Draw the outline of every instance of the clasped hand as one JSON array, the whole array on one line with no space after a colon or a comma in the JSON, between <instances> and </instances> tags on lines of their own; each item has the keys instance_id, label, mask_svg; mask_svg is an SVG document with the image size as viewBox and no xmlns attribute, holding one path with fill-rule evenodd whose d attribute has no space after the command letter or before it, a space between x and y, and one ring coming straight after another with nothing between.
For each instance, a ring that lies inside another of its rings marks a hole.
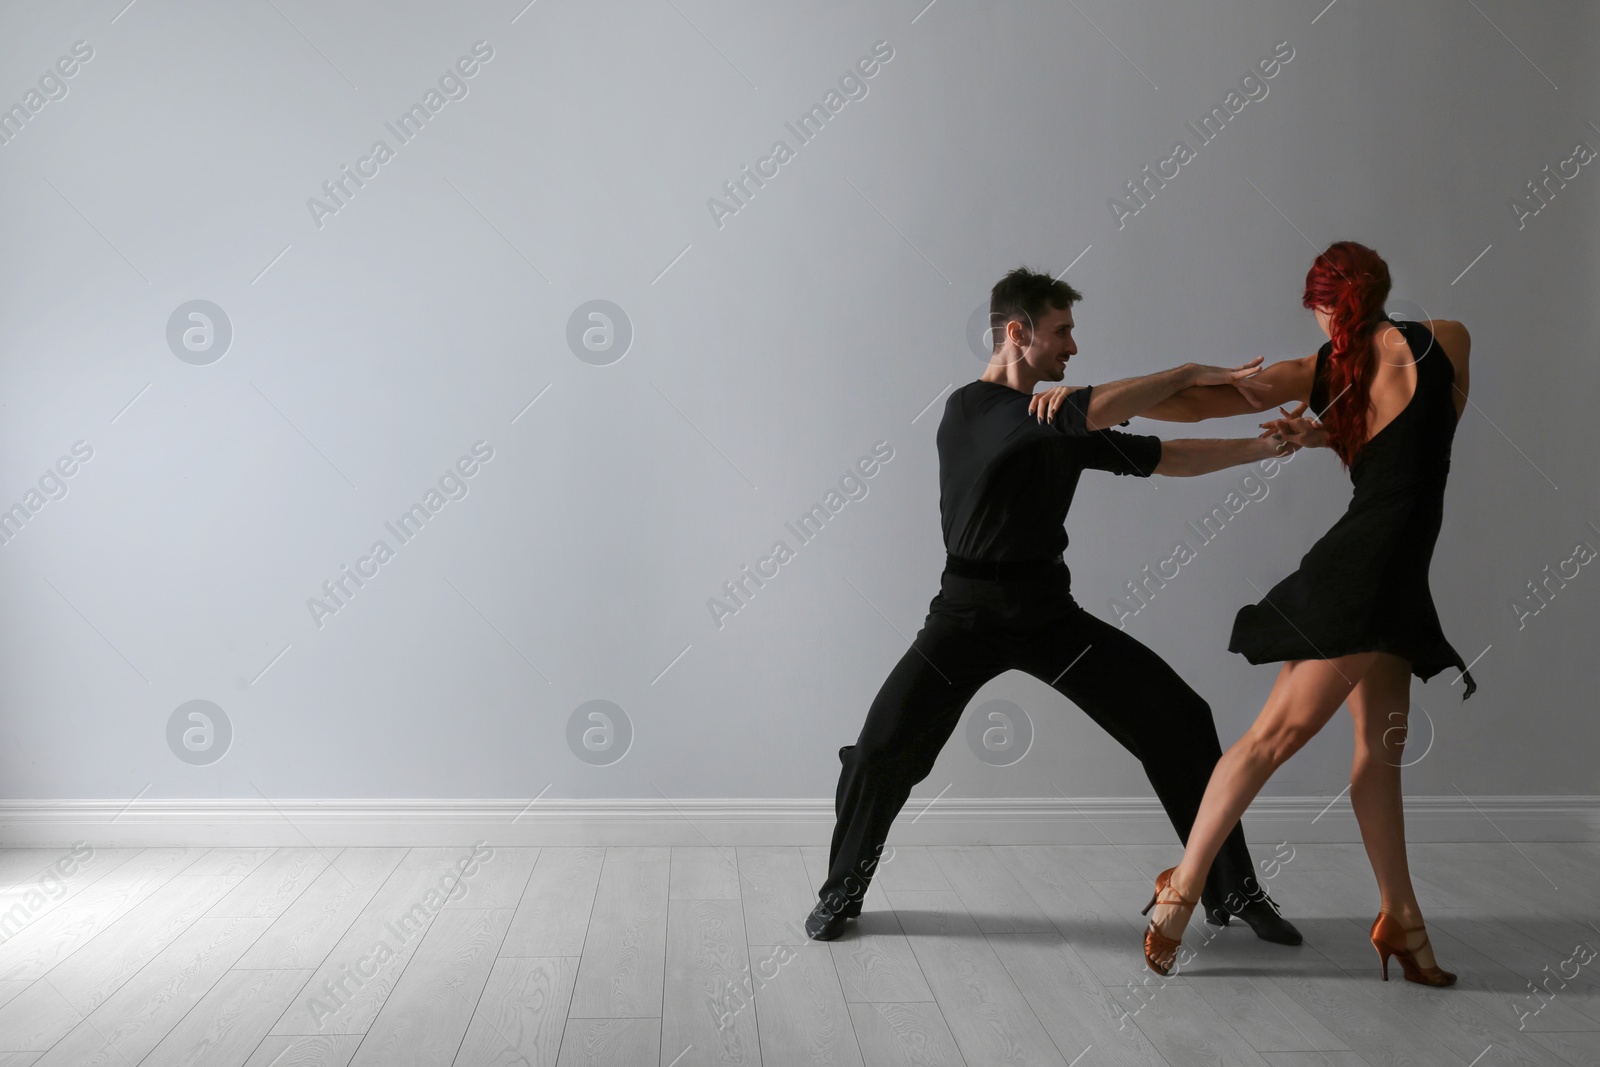
<instances>
[{"instance_id":1,"label":"clasped hand","mask_svg":"<svg viewBox=\"0 0 1600 1067\"><path fill-rule=\"evenodd\" d=\"M1277 436L1297 449L1303 447L1325 447L1327 443L1326 431L1316 419L1302 417L1309 404L1302 401L1292 413L1280 407L1279 411L1286 417L1258 424L1263 430L1259 437Z\"/></svg>"}]
</instances>

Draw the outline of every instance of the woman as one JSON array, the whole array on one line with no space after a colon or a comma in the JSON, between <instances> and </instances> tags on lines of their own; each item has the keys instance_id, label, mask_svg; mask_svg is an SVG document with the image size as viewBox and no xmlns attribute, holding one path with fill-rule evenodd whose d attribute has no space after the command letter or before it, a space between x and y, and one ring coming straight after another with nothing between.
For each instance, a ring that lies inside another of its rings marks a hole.
<instances>
[{"instance_id":1,"label":"woman","mask_svg":"<svg viewBox=\"0 0 1600 1067\"><path fill-rule=\"evenodd\" d=\"M1259 425L1302 447L1332 447L1350 473L1354 491L1345 515L1303 556L1299 569L1272 588L1260 603L1239 609L1228 648L1255 663L1284 661L1260 716L1225 754L1213 771L1181 863L1157 876L1144 943L1146 961L1157 973L1169 974L1200 888L1223 839L1271 775L1348 701L1356 731L1350 797L1382 896L1370 933L1386 981L1388 957L1397 956L1408 981L1449 986L1456 976L1436 965L1409 874L1405 847L1400 772L1412 673L1425 681L1448 666L1459 667L1469 697L1477 685L1441 630L1428 585L1429 564L1440 523L1452 439L1467 397L1469 334L1455 321L1397 322L1383 314L1391 280L1386 263L1370 247L1338 241L1319 255L1306 275L1303 301L1329 339L1314 356L1269 365L1256 377L1271 386L1266 404L1302 401L1291 415ZM1253 411L1238 389L1197 386L1146 412L1147 417L1183 422ZM1308 404L1321 423L1301 416Z\"/></svg>"}]
</instances>

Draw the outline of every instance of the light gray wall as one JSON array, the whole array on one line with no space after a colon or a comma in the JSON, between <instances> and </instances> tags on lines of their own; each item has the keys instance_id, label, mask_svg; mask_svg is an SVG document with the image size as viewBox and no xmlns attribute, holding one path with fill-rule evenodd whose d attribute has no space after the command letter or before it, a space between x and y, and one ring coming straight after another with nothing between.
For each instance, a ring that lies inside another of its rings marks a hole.
<instances>
[{"instance_id":1,"label":"light gray wall","mask_svg":"<svg viewBox=\"0 0 1600 1067\"><path fill-rule=\"evenodd\" d=\"M980 374L967 329L995 280L1019 262L1066 275L1085 294L1071 382L1097 382L1186 362L1301 357L1323 340L1297 298L1310 258L1330 240L1356 238L1386 255L1396 282L1390 310L1466 321L1475 337L1471 408L1462 423L1431 580L1445 628L1482 685L1466 705L1449 672L1414 688L1413 794L1597 793L1594 701L1600 572L1587 565L1535 616L1512 607L1529 582L1600 539L1593 438L1600 162L1585 164L1538 214L1518 219L1512 200L1582 143L1600 147L1594 5L1322 2L737 4L702 0L464 5L112 3L14 10L1 41L0 103L18 102L80 40L94 53L0 150L3 379L0 504L40 505L0 549L6 637L0 644L0 793L8 797L831 797L837 757L925 615L942 563L934 434L946 391ZM1350 483L1330 452L1298 455L1127 625L1208 697L1225 745L1253 721L1275 673L1225 651L1233 612L1287 572L1347 503ZM968 710L1007 700L1032 723L1027 755L1004 769L979 760L963 724L919 796L1149 795L1138 764L1042 682L1015 672L992 681ZM1095 613L1244 480L1243 468L1189 481L1086 475L1068 525L1077 600ZM1294 56L1143 208L1118 222L1111 198L1161 158L1283 41ZM1271 781L1266 794L1337 794L1347 779L1351 729L1342 717ZM573 313L597 298L621 307L634 335L625 356L582 360L567 339ZM494 51L409 144L385 129L481 40ZM221 760L186 763L168 725L195 699L218 706L233 730ZM408 545L385 529L479 443L493 452ZM192 300L213 301L232 326L230 346L180 359L167 325ZM787 129L875 47L891 55L806 145ZM786 530L876 446L886 455L810 544ZM320 626L307 603L381 538L395 555ZM319 225L307 202L381 138L395 155ZM783 539L795 555L720 626L707 603ZM717 219L707 202L783 139L794 154L736 213ZM578 758L586 703L614 702L632 730L593 765ZM1137 422L1165 436L1255 436L1251 416L1197 427Z\"/></svg>"}]
</instances>

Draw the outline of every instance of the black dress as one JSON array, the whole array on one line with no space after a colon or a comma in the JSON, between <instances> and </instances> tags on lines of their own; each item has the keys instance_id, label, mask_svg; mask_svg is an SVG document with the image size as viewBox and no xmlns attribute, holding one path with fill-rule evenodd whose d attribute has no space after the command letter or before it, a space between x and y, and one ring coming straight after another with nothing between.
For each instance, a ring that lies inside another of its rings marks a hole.
<instances>
[{"instance_id":1,"label":"black dress","mask_svg":"<svg viewBox=\"0 0 1600 1067\"><path fill-rule=\"evenodd\" d=\"M1466 681L1464 700L1477 688L1460 655L1444 637L1428 584L1429 567L1443 512L1443 499L1457 417L1453 401L1454 366L1423 323L1384 318L1401 331L1415 358L1418 373L1415 393L1405 408L1357 451L1350 472L1354 493L1345 514L1305 554L1298 569L1273 587L1261 601L1238 610L1228 647L1254 664L1295 659L1327 659L1365 651L1386 651L1408 659L1413 674L1425 681L1448 666L1460 668ZM1318 350L1309 408L1320 415L1328 405L1327 366L1332 340Z\"/></svg>"}]
</instances>

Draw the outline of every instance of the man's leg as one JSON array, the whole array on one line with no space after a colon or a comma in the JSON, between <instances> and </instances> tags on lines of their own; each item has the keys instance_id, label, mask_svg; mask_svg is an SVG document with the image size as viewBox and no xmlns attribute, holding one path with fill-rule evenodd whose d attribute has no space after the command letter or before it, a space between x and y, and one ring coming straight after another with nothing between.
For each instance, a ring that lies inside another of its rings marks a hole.
<instances>
[{"instance_id":1,"label":"man's leg","mask_svg":"<svg viewBox=\"0 0 1600 1067\"><path fill-rule=\"evenodd\" d=\"M1022 669L1051 685L1093 718L1141 763L1167 815L1185 846L1211 774L1222 753L1210 707L1161 657L1128 634L1072 604L1072 609L1055 617L1028 646ZM1241 824L1236 821L1207 875L1201 899L1208 909L1224 908L1236 912L1247 901L1261 896Z\"/></svg>"},{"instance_id":2,"label":"man's leg","mask_svg":"<svg viewBox=\"0 0 1600 1067\"><path fill-rule=\"evenodd\" d=\"M878 692L855 744L839 749L842 768L836 792L836 826L831 842L829 874L819 891L819 902L833 913L855 914L860 906L894 820L915 784L926 778L969 701L980 687L1009 666L1002 661L1006 650L998 641L985 640L970 614L963 618L933 612Z\"/></svg>"}]
</instances>

